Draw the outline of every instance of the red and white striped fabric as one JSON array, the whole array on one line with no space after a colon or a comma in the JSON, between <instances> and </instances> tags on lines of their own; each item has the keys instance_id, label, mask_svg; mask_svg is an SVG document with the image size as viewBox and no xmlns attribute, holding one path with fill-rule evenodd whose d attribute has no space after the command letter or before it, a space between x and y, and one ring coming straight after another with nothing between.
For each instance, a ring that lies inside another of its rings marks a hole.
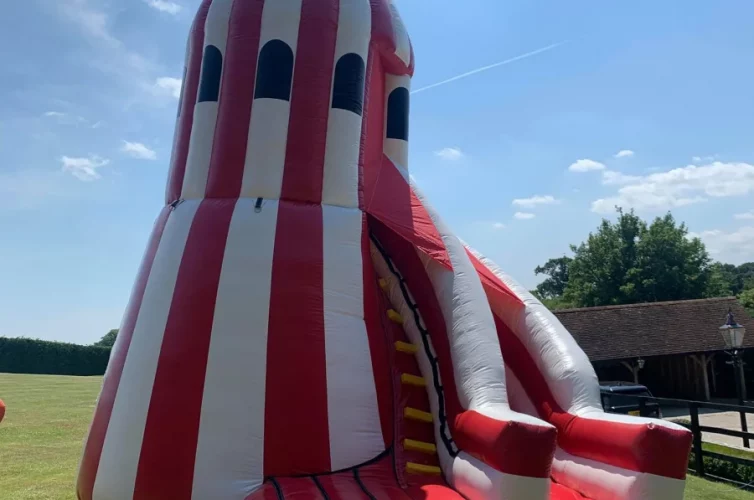
<instances>
[{"instance_id":1,"label":"red and white striped fabric","mask_svg":"<svg viewBox=\"0 0 754 500\"><path fill-rule=\"evenodd\" d=\"M203 0L191 30L166 198L167 206L156 224L103 386L81 465L78 489L80 498L231 498L254 491L267 476L326 472L358 464L379 455L389 444L390 415L381 414L377 403L389 387L374 380L373 363L387 381L387 364L381 357L380 330L367 326L363 286L370 276L361 256L368 248L364 214L360 208L360 181L364 167L362 120L367 114L384 115L364 100L370 94L365 63L370 61L370 81L385 81L383 63L404 74L412 70L410 45L404 30L387 1L351 0ZM381 131L375 139L381 156Z\"/></svg>"},{"instance_id":2,"label":"red and white striped fabric","mask_svg":"<svg viewBox=\"0 0 754 500\"><path fill-rule=\"evenodd\" d=\"M354 207L359 206L359 173L366 161L379 162L384 132L361 125L369 117L384 124L384 92L386 79L396 79L405 84L413 70L413 54L406 31L392 3L387 0L204 0L190 33L184 87L182 91L166 200L167 204L179 199L256 197L313 202Z\"/></svg>"},{"instance_id":3,"label":"red and white striped fabric","mask_svg":"<svg viewBox=\"0 0 754 500\"><path fill-rule=\"evenodd\" d=\"M683 499L684 482L691 443L691 433L682 427L667 421L604 413L601 405L597 377L589 360L555 316L531 294L491 261L467 246L468 252L482 280L495 317L500 344L507 366L508 393L513 408L548 421L558 429L558 446L553 465L553 480L594 500ZM510 294L522 301L520 307L511 307Z\"/></svg>"},{"instance_id":4,"label":"red and white striped fabric","mask_svg":"<svg viewBox=\"0 0 754 500\"><path fill-rule=\"evenodd\" d=\"M164 209L156 221L109 364L82 457L77 487L79 499L221 499L314 498L419 498L431 500L482 499L544 500L549 496L557 420L547 421L510 410L499 324L501 304L518 312L525 301L501 284L491 311L488 301L490 277L478 277L479 265L407 180L409 87L415 61L407 33L391 0L203 0L191 29ZM395 422L404 416L395 403L394 378L376 277L385 280L392 307L405 312L413 299L421 310L404 329L410 340L427 348L416 357L427 386L443 478L413 488L389 465L398 452ZM576 456L578 436L560 445L564 451Z\"/></svg>"}]
</instances>

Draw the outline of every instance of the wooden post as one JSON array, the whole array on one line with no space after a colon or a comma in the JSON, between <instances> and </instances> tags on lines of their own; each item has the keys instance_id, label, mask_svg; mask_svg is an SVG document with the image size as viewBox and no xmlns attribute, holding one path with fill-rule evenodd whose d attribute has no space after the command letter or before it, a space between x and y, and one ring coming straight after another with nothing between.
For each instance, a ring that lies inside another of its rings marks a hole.
<instances>
[{"instance_id":1,"label":"wooden post","mask_svg":"<svg viewBox=\"0 0 754 500\"><path fill-rule=\"evenodd\" d=\"M696 395L693 387L688 386L688 382L692 379L691 375L688 361L688 357L684 356L683 358L683 362L685 370L685 380L687 383L685 387L688 392L686 393L689 394L693 394L695 398L697 396Z\"/></svg>"},{"instance_id":2,"label":"wooden post","mask_svg":"<svg viewBox=\"0 0 754 500\"><path fill-rule=\"evenodd\" d=\"M679 356L673 356L674 364L675 382L675 392L683 394L683 381L684 379L682 371L682 360L686 358Z\"/></svg>"},{"instance_id":3,"label":"wooden post","mask_svg":"<svg viewBox=\"0 0 754 500\"><path fill-rule=\"evenodd\" d=\"M711 399L709 386L707 366L711 358L709 355L703 354L698 355L691 355L691 357L697 365L701 368L701 372L702 378L705 401L709 401Z\"/></svg>"},{"instance_id":4,"label":"wooden post","mask_svg":"<svg viewBox=\"0 0 754 500\"><path fill-rule=\"evenodd\" d=\"M630 371L631 371L633 376L633 380L635 384L639 384L639 380L638 375L639 370L638 366L635 366L628 362L622 360L621 364L625 367Z\"/></svg>"},{"instance_id":5,"label":"wooden post","mask_svg":"<svg viewBox=\"0 0 754 500\"><path fill-rule=\"evenodd\" d=\"M743 357L741 357L740 362L738 366L738 371L737 375L740 379L741 384L742 400L745 402L747 398L747 392L745 379L744 372L743 361Z\"/></svg>"},{"instance_id":6,"label":"wooden post","mask_svg":"<svg viewBox=\"0 0 754 500\"><path fill-rule=\"evenodd\" d=\"M700 430L698 407L696 403L690 402L689 406L691 421L691 429L693 437L693 446L695 458L695 469L697 474L701 477L705 476L703 457L702 440L702 434Z\"/></svg>"}]
</instances>

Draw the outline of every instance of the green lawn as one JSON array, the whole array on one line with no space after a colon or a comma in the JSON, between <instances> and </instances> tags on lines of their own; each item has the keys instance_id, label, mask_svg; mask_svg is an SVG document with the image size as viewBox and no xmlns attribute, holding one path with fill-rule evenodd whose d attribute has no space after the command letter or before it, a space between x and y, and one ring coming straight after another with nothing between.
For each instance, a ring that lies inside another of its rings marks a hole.
<instances>
[{"instance_id":1,"label":"green lawn","mask_svg":"<svg viewBox=\"0 0 754 500\"><path fill-rule=\"evenodd\" d=\"M704 442L702 445L704 451L713 452L730 456L742 458L751 460L754 459L754 451L747 450L711 443Z\"/></svg>"},{"instance_id":2,"label":"green lawn","mask_svg":"<svg viewBox=\"0 0 754 500\"><path fill-rule=\"evenodd\" d=\"M744 500L754 500L754 494L737 489L731 485L711 482L692 476L688 476L685 497L686 500Z\"/></svg>"},{"instance_id":3,"label":"green lawn","mask_svg":"<svg viewBox=\"0 0 754 500\"><path fill-rule=\"evenodd\" d=\"M102 381L102 377L80 377L33 375L0 374L0 395L7 407L5 419L0 425L0 496L5 500L37 499L42 500L75 499L75 477L84 439L93 413L95 401Z\"/></svg>"},{"instance_id":4,"label":"green lawn","mask_svg":"<svg viewBox=\"0 0 754 500\"><path fill-rule=\"evenodd\" d=\"M64 500L75 499L75 477L84 439L93 411L96 398L102 381L102 377L78 377L4 374L0 373L0 397L7 405L6 417L0 425L0 491L3 500ZM739 491L728 485L709 482L689 476L686 498L690 500L754 500L754 494Z\"/></svg>"}]
</instances>

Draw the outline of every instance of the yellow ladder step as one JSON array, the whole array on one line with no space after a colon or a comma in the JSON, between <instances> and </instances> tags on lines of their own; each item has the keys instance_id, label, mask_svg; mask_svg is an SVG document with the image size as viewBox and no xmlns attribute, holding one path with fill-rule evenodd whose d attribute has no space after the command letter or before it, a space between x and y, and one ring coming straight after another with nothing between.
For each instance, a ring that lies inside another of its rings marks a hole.
<instances>
[{"instance_id":1,"label":"yellow ladder step","mask_svg":"<svg viewBox=\"0 0 754 500\"><path fill-rule=\"evenodd\" d=\"M378 282L380 287L383 291L386 291L388 287L388 283L387 282L384 278L380 278Z\"/></svg>"},{"instance_id":2,"label":"yellow ladder step","mask_svg":"<svg viewBox=\"0 0 754 500\"><path fill-rule=\"evenodd\" d=\"M396 311L392 309L388 309L387 314L388 318L392 321L399 324L403 324L403 319L401 315Z\"/></svg>"},{"instance_id":3,"label":"yellow ladder step","mask_svg":"<svg viewBox=\"0 0 754 500\"><path fill-rule=\"evenodd\" d=\"M411 343L400 341L395 341L395 349L400 352L411 354L415 354L417 351L417 346Z\"/></svg>"},{"instance_id":4,"label":"yellow ladder step","mask_svg":"<svg viewBox=\"0 0 754 500\"><path fill-rule=\"evenodd\" d=\"M430 423L434 421L431 413L423 411L409 407L405 407L404 410L404 417L408 419Z\"/></svg>"},{"instance_id":5,"label":"yellow ladder step","mask_svg":"<svg viewBox=\"0 0 754 500\"><path fill-rule=\"evenodd\" d=\"M404 439L404 449L409 450L417 451L430 454L435 454L437 451L436 445L432 443L425 442L409 439Z\"/></svg>"},{"instance_id":6,"label":"yellow ladder step","mask_svg":"<svg viewBox=\"0 0 754 500\"><path fill-rule=\"evenodd\" d=\"M406 462L406 468L407 472L411 474L439 475L440 475L441 471L440 467L436 466L430 465L419 464L411 462Z\"/></svg>"},{"instance_id":7,"label":"yellow ladder step","mask_svg":"<svg viewBox=\"0 0 754 500\"><path fill-rule=\"evenodd\" d=\"M410 374L403 373L401 376L401 381L403 384L416 386L419 387L426 387L426 382L423 377Z\"/></svg>"}]
</instances>

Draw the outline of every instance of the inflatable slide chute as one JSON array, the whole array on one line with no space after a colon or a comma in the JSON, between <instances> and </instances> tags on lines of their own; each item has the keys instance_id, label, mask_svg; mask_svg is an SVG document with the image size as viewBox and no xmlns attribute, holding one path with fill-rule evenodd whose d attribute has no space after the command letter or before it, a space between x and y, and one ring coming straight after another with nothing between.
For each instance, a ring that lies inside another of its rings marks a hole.
<instances>
[{"instance_id":1,"label":"inflatable slide chute","mask_svg":"<svg viewBox=\"0 0 754 500\"><path fill-rule=\"evenodd\" d=\"M403 23L390 0L204 0L191 28L164 209L155 223L104 379L80 465L77 488L78 499L423 499L428 500L681 499L690 440L687 430L664 422L604 414L600 409L596 377L584 354L553 316L493 264L463 243L450 231L411 180L408 171L409 92L415 57Z\"/></svg>"}]
</instances>

